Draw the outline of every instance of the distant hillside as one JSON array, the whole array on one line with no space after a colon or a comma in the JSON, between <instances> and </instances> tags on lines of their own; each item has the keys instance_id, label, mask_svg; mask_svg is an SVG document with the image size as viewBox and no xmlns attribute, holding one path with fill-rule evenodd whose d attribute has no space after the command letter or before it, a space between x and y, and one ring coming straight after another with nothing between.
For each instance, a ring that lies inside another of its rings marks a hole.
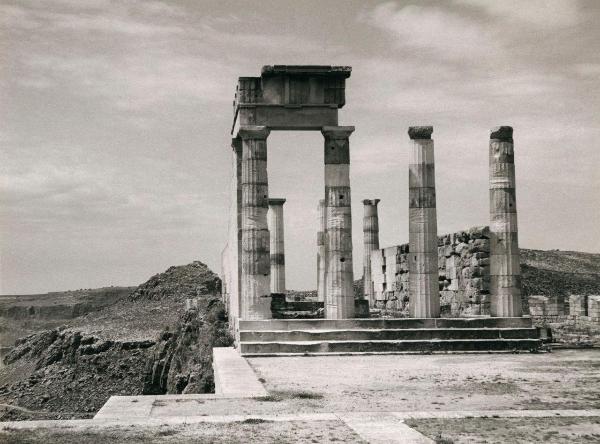
<instances>
[{"instance_id":1,"label":"distant hillside","mask_svg":"<svg viewBox=\"0 0 600 444\"><path fill-rule=\"evenodd\" d=\"M40 330L55 328L73 319L102 309L113 304L130 294L137 287L104 287L96 289L84 289L28 295L6 295L0 296L0 348L12 346L16 339Z\"/></svg>"},{"instance_id":2,"label":"distant hillside","mask_svg":"<svg viewBox=\"0 0 600 444\"><path fill-rule=\"evenodd\" d=\"M562 298L566 297L570 294L600 294L600 254L553 250L548 251L538 250L521 249L521 255L523 290L524 296L535 295L556 295Z\"/></svg>"}]
</instances>

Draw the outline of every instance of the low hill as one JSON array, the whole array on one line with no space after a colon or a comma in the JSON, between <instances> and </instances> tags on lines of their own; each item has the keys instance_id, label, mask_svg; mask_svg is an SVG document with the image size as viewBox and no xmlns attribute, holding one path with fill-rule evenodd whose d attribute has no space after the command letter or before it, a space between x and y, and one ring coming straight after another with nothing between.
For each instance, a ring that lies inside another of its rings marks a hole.
<instances>
[{"instance_id":1,"label":"low hill","mask_svg":"<svg viewBox=\"0 0 600 444\"><path fill-rule=\"evenodd\" d=\"M111 395L154 393L201 393L213 390L212 367L212 346L228 346L230 342L224 309L220 299L220 279L202 262L194 262L184 266L172 267L163 273L157 274L110 305L65 322L63 326L42 331L20 339L4 358L5 366L0 369L0 420L18 419L71 418L91 417ZM195 309L185 311L185 300L195 298Z\"/></svg>"},{"instance_id":2,"label":"low hill","mask_svg":"<svg viewBox=\"0 0 600 444\"><path fill-rule=\"evenodd\" d=\"M569 294L600 294L600 254L553 250L546 251L540 250L520 249L522 269L523 293L525 297L532 295L546 295L551 296L556 295L567 300Z\"/></svg>"}]
</instances>

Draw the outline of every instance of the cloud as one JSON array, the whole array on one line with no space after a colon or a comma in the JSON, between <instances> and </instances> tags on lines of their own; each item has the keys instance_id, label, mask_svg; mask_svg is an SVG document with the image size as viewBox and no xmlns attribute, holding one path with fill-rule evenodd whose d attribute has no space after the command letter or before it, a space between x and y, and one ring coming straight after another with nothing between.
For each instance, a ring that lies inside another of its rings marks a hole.
<instances>
[{"instance_id":1,"label":"cloud","mask_svg":"<svg viewBox=\"0 0 600 444\"><path fill-rule=\"evenodd\" d=\"M508 22L515 20L525 24L532 25L541 29L548 29L568 27L577 25L582 19L582 15L578 0L462 0L455 0L455 4L467 5L483 11L490 16L500 18Z\"/></svg>"},{"instance_id":2,"label":"cloud","mask_svg":"<svg viewBox=\"0 0 600 444\"><path fill-rule=\"evenodd\" d=\"M416 5L400 6L394 2L388 2L376 6L366 17L367 21L375 26L392 33L395 38L396 46L416 56L422 51L447 60L486 57L491 53L497 54L503 51L502 45L488 29L480 24L447 10L437 7L428 7Z\"/></svg>"}]
</instances>

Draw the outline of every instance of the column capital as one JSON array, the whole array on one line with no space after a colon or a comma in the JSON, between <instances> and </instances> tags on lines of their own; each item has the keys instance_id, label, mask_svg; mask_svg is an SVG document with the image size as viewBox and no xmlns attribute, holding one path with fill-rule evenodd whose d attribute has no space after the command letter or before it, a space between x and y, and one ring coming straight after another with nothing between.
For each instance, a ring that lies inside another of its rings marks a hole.
<instances>
[{"instance_id":1,"label":"column capital","mask_svg":"<svg viewBox=\"0 0 600 444\"><path fill-rule=\"evenodd\" d=\"M238 132L238 136L242 139L266 139L270 133L270 129L266 126L244 125L239 128Z\"/></svg>"},{"instance_id":2,"label":"column capital","mask_svg":"<svg viewBox=\"0 0 600 444\"><path fill-rule=\"evenodd\" d=\"M283 205L286 201L286 199L284 198L269 198L268 201L269 206L276 205Z\"/></svg>"},{"instance_id":3,"label":"column capital","mask_svg":"<svg viewBox=\"0 0 600 444\"><path fill-rule=\"evenodd\" d=\"M490 129L490 140L494 140L494 139L505 142L513 142L513 128L510 126L498 126Z\"/></svg>"},{"instance_id":4,"label":"column capital","mask_svg":"<svg viewBox=\"0 0 600 444\"><path fill-rule=\"evenodd\" d=\"M241 150L242 148L242 140L240 137L236 137L231 139L231 148L236 152Z\"/></svg>"},{"instance_id":5,"label":"column capital","mask_svg":"<svg viewBox=\"0 0 600 444\"><path fill-rule=\"evenodd\" d=\"M411 140L424 139L431 139L431 135L433 132L433 126L411 126L408 130L408 134Z\"/></svg>"},{"instance_id":6,"label":"column capital","mask_svg":"<svg viewBox=\"0 0 600 444\"><path fill-rule=\"evenodd\" d=\"M370 200L371 199L366 199L361 202L366 206L377 206L377 205L380 201L380 199L376 199Z\"/></svg>"},{"instance_id":7,"label":"column capital","mask_svg":"<svg viewBox=\"0 0 600 444\"><path fill-rule=\"evenodd\" d=\"M324 137L336 139L347 139L354 132L355 128L354 126L325 126L320 129Z\"/></svg>"}]
</instances>

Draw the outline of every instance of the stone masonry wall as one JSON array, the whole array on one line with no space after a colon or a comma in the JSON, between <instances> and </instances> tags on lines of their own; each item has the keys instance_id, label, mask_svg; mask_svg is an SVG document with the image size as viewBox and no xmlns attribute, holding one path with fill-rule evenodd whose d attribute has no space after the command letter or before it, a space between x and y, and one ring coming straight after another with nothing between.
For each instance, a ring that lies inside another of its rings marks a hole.
<instances>
[{"instance_id":1,"label":"stone masonry wall","mask_svg":"<svg viewBox=\"0 0 600 444\"><path fill-rule=\"evenodd\" d=\"M442 316L454 316L485 315L489 313L489 227L473 227L466 231L438 236L438 266ZM373 251L371 256L372 276L375 291L376 307L400 314L408 313L408 243Z\"/></svg>"}]
</instances>

